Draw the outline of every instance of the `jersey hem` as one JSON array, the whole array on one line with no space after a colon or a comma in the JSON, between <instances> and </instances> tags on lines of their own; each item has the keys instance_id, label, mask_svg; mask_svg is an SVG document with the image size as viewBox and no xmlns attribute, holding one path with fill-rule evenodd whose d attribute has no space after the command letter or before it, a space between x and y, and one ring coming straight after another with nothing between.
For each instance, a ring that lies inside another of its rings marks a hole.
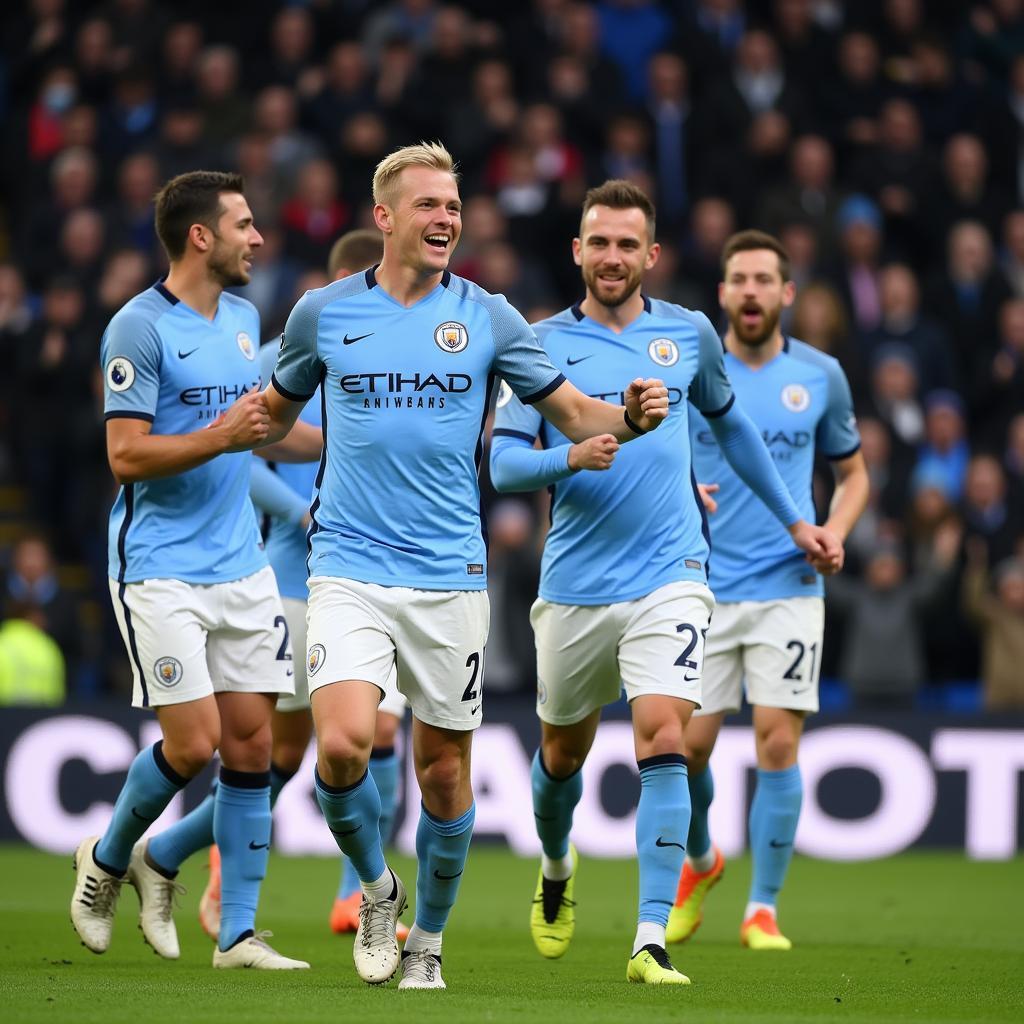
<instances>
[{"instance_id":1,"label":"jersey hem","mask_svg":"<svg viewBox=\"0 0 1024 1024\"><path fill-rule=\"evenodd\" d=\"M661 587L678 582L693 582L706 586L710 585L705 575L694 570L679 573L669 574L639 588L595 595L591 591L584 595L557 593L546 588L542 582L538 595L547 602L554 604L577 606L598 606L622 603L646 597Z\"/></svg>"},{"instance_id":2,"label":"jersey hem","mask_svg":"<svg viewBox=\"0 0 1024 1024\"><path fill-rule=\"evenodd\" d=\"M237 582L255 574L269 565L268 561L262 560L240 570L235 570L227 574L197 573L193 574L175 573L166 571L134 572L127 572L121 577L116 573L107 572L111 579L127 583L138 583L153 579L167 579L190 584L204 585L222 583Z\"/></svg>"},{"instance_id":3,"label":"jersey hem","mask_svg":"<svg viewBox=\"0 0 1024 1024\"><path fill-rule=\"evenodd\" d=\"M486 576L475 578L470 582L463 578L458 581L416 578L404 576L398 580L369 573L359 573L347 568L341 571L333 572L321 566L309 572L309 578L320 577L353 581L387 587L404 588L431 591L475 591L486 590L487 584Z\"/></svg>"}]
</instances>

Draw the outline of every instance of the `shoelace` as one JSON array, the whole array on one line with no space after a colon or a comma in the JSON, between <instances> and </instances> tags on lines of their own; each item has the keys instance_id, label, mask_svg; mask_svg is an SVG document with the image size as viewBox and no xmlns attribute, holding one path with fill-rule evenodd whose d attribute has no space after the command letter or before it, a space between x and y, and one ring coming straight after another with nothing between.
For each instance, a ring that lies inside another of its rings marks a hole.
<instances>
[{"instance_id":1,"label":"shoelace","mask_svg":"<svg viewBox=\"0 0 1024 1024\"><path fill-rule=\"evenodd\" d=\"M250 941L258 945L264 949L272 953L276 953L266 940L274 936L272 930L262 930L256 932L250 937Z\"/></svg>"},{"instance_id":2,"label":"shoelace","mask_svg":"<svg viewBox=\"0 0 1024 1024\"><path fill-rule=\"evenodd\" d=\"M173 880L165 879L157 885L155 894L156 914L161 921L166 923L171 921L173 910L177 903L176 896L184 895L188 892L185 887Z\"/></svg>"},{"instance_id":3,"label":"shoelace","mask_svg":"<svg viewBox=\"0 0 1024 1024\"><path fill-rule=\"evenodd\" d=\"M122 883L121 879L108 877L98 879L90 875L87 880L93 882L91 890L87 887L81 899L97 916L113 916L118 900Z\"/></svg>"},{"instance_id":4,"label":"shoelace","mask_svg":"<svg viewBox=\"0 0 1024 1024\"><path fill-rule=\"evenodd\" d=\"M403 976L414 976L430 983L434 983L439 965L435 955L426 950L417 950L406 953L402 966Z\"/></svg>"},{"instance_id":5,"label":"shoelace","mask_svg":"<svg viewBox=\"0 0 1024 1024\"><path fill-rule=\"evenodd\" d=\"M544 878L542 884L542 894L541 899L544 918L547 923L552 924L556 919L561 906L570 907L575 907L575 901L565 898L566 880L555 881Z\"/></svg>"},{"instance_id":6,"label":"shoelace","mask_svg":"<svg viewBox=\"0 0 1024 1024\"><path fill-rule=\"evenodd\" d=\"M648 952L658 965L664 969L671 970L675 970L669 959L665 949L654 944L647 944L642 948Z\"/></svg>"},{"instance_id":7,"label":"shoelace","mask_svg":"<svg viewBox=\"0 0 1024 1024\"><path fill-rule=\"evenodd\" d=\"M359 909L359 916L361 936L361 944L365 949L395 941L394 922L388 908L394 905L394 900L382 900L372 901L364 897Z\"/></svg>"}]
</instances>

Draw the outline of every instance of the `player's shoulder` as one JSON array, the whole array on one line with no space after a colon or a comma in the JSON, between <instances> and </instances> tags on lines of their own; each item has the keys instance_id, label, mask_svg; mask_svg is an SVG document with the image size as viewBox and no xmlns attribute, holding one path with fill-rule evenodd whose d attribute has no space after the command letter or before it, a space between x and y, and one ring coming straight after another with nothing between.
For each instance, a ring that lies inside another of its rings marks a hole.
<instances>
[{"instance_id":1,"label":"player's shoulder","mask_svg":"<svg viewBox=\"0 0 1024 1024\"><path fill-rule=\"evenodd\" d=\"M690 309L681 305L663 300L646 298L649 308L648 312L653 318L670 323L674 326L681 324L692 328L699 336L708 340L715 340L716 344L721 344L718 334L709 318L702 311Z\"/></svg>"},{"instance_id":2,"label":"player's shoulder","mask_svg":"<svg viewBox=\"0 0 1024 1024\"><path fill-rule=\"evenodd\" d=\"M514 309L505 296L499 293L491 293L481 286L465 278L446 272L442 279L442 283L449 293L455 297L468 303L479 303L491 311L501 311Z\"/></svg>"},{"instance_id":3,"label":"player's shoulder","mask_svg":"<svg viewBox=\"0 0 1024 1024\"><path fill-rule=\"evenodd\" d=\"M375 281L369 282L366 274L361 273L351 275L318 288L307 290L296 302L290 314L286 333L290 335L297 324L312 330L316 328L321 314L326 307L366 293L370 288L376 285Z\"/></svg>"},{"instance_id":4,"label":"player's shoulder","mask_svg":"<svg viewBox=\"0 0 1024 1024\"><path fill-rule=\"evenodd\" d=\"M809 344L792 337L786 336L785 354L792 360L811 370L815 370L828 379L845 379L845 374L838 360L829 354L822 351Z\"/></svg>"},{"instance_id":5,"label":"player's shoulder","mask_svg":"<svg viewBox=\"0 0 1024 1024\"><path fill-rule=\"evenodd\" d=\"M247 315L258 317L259 315L257 307L249 300L244 297L231 292L226 291L221 294L221 300L233 313L244 316Z\"/></svg>"},{"instance_id":6,"label":"player's shoulder","mask_svg":"<svg viewBox=\"0 0 1024 1024\"><path fill-rule=\"evenodd\" d=\"M138 347L159 342L160 321L172 311L177 300L157 284L132 297L113 315L104 332L104 341L116 340L119 346Z\"/></svg>"},{"instance_id":7,"label":"player's shoulder","mask_svg":"<svg viewBox=\"0 0 1024 1024\"><path fill-rule=\"evenodd\" d=\"M545 318L531 325L541 344L545 347L552 335L560 331L571 331L580 327L582 320L582 314L578 312L578 307L567 307L567 308L551 316Z\"/></svg>"}]
</instances>

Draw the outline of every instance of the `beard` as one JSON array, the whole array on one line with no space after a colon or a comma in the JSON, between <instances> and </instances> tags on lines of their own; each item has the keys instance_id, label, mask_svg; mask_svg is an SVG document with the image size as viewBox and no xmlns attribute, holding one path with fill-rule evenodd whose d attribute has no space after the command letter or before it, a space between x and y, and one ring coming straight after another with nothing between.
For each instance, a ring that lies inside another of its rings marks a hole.
<instances>
[{"instance_id":1,"label":"beard","mask_svg":"<svg viewBox=\"0 0 1024 1024\"><path fill-rule=\"evenodd\" d=\"M642 276L641 272L627 273L621 284L621 290L610 296L605 285L599 279L597 271L584 268L582 274L587 290L603 305L610 308L619 307L632 296L640 286Z\"/></svg>"},{"instance_id":2,"label":"beard","mask_svg":"<svg viewBox=\"0 0 1024 1024\"><path fill-rule=\"evenodd\" d=\"M215 244L208 261L208 271L215 281L223 288L246 285L249 281L249 275L242 266L240 253L233 252L219 242Z\"/></svg>"},{"instance_id":3,"label":"beard","mask_svg":"<svg viewBox=\"0 0 1024 1024\"><path fill-rule=\"evenodd\" d=\"M753 327L749 327L742 321L743 306L735 314L730 313L729 319L734 336L742 343L752 348L756 348L764 344L772 338L778 326L781 313L781 305L769 310L759 306L757 308L762 317L760 325Z\"/></svg>"}]
</instances>

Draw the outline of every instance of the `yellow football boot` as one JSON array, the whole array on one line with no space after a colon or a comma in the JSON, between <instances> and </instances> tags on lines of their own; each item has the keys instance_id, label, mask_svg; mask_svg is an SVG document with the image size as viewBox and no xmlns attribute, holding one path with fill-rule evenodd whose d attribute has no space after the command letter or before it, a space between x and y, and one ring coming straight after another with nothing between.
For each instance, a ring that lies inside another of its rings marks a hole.
<instances>
[{"instance_id":1,"label":"yellow football boot","mask_svg":"<svg viewBox=\"0 0 1024 1024\"><path fill-rule=\"evenodd\" d=\"M546 958L555 959L565 955L573 936L575 924L575 911L574 888L578 859L577 850L570 844L573 872L566 881L554 881L544 878L542 870L538 871L538 879L531 909L530 922L531 935L538 952Z\"/></svg>"},{"instance_id":2,"label":"yellow football boot","mask_svg":"<svg viewBox=\"0 0 1024 1024\"><path fill-rule=\"evenodd\" d=\"M740 931L740 937L742 945L753 950L766 950L787 951L792 948L792 942L780 932L774 915L766 909L761 909L742 923Z\"/></svg>"},{"instance_id":3,"label":"yellow football boot","mask_svg":"<svg viewBox=\"0 0 1024 1024\"><path fill-rule=\"evenodd\" d=\"M710 889L720 880L724 873L725 861L722 852L715 847L715 863L708 871L700 873L695 871L688 862L684 863L680 878L674 905L671 910L666 930L666 942L677 943L690 939L701 923L703 918L703 903Z\"/></svg>"},{"instance_id":4,"label":"yellow football boot","mask_svg":"<svg viewBox=\"0 0 1024 1024\"><path fill-rule=\"evenodd\" d=\"M631 983L688 985L691 983L689 978L674 968L664 948L653 944L647 944L630 958L627 969L627 981Z\"/></svg>"}]
</instances>

